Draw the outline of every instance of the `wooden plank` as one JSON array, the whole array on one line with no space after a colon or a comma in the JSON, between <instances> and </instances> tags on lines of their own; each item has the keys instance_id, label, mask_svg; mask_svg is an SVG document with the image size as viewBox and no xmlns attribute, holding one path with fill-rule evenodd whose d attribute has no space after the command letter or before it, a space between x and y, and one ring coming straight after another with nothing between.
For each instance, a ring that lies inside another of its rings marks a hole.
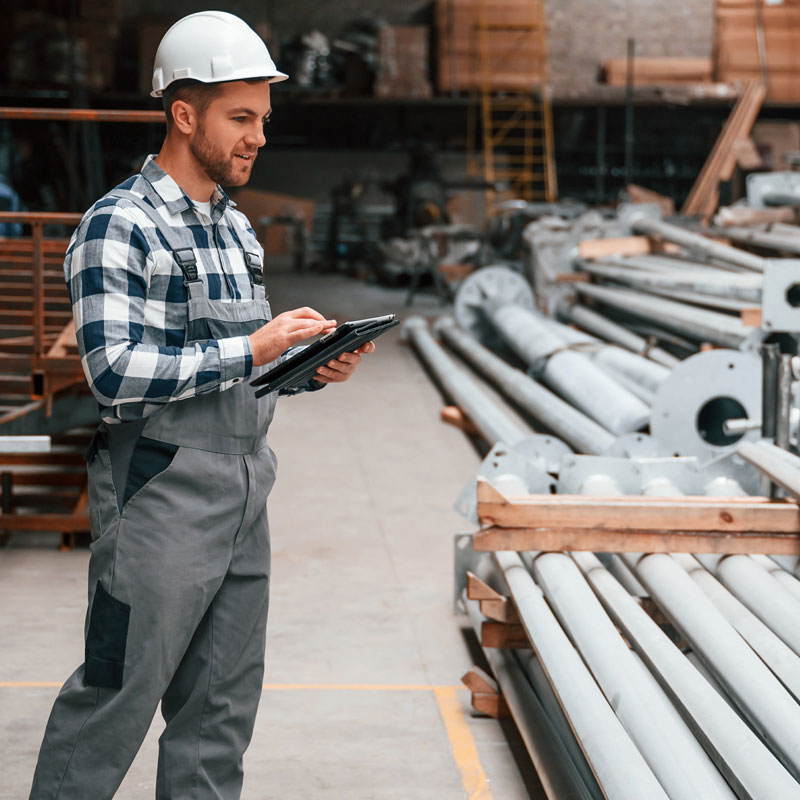
<instances>
[{"instance_id":1,"label":"wooden plank","mask_svg":"<svg viewBox=\"0 0 800 800\"><path fill-rule=\"evenodd\" d=\"M480 601L480 609L484 616L494 621L504 623L519 623L520 619L513 601L506 597L502 597L499 599L485 599Z\"/></svg>"},{"instance_id":2,"label":"wooden plank","mask_svg":"<svg viewBox=\"0 0 800 800\"><path fill-rule=\"evenodd\" d=\"M530 643L522 625L518 624L507 624L490 621L481 623L481 646L500 649L530 649ZM2 529L3 516L0 514L0 529Z\"/></svg>"},{"instance_id":3,"label":"wooden plank","mask_svg":"<svg viewBox=\"0 0 800 800\"><path fill-rule=\"evenodd\" d=\"M620 255L620 256L649 254L651 250L650 240L645 236L631 236L625 237L602 239L583 240L578 243L578 254L580 258L590 259L599 258L611 255Z\"/></svg>"},{"instance_id":4,"label":"wooden plank","mask_svg":"<svg viewBox=\"0 0 800 800\"><path fill-rule=\"evenodd\" d=\"M502 719L510 717L510 711L505 700L501 694L491 694L477 693L473 692L471 696L471 704L474 710L479 713L497 719Z\"/></svg>"},{"instance_id":5,"label":"wooden plank","mask_svg":"<svg viewBox=\"0 0 800 800\"><path fill-rule=\"evenodd\" d=\"M471 692L483 694L499 694L499 687L496 681L486 672L481 668L477 666L473 666L461 677L461 681Z\"/></svg>"},{"instance_id":6,"label":"wooden plank","mask_svg":"<svg viewBox=\"0 0 800 800\"><path fill-rule=\"evenodd\" d=\"M474 424L462 411L458 406L446 406L441 409L440 416L441 420L461 430L469 435L476 436L480 436L480 433Z\"/></svg>"},{"instance_id":7,"label":"wooden plank","mask_svg":"<svg viewBox=\"0 0 800 800\"><path fill-rule=\"evenodd\" d=\"M515 528L529 528L658 531L722 532L800 533L800 509L796 502L752 503L745 501L734 504L715 498L686 502L682 498L632 497L621 502L616 498L599 498L581 495L563 495L553 503L553 495L532 495L508 500L502 503L478 501L478 516L482 525Z\"/></svg>"},{"instance_id":8,"label":"wooden plank","mask_svg":"<svg viewBox=\"0 0 800 800\"><path fill-rule=\"evenodd\" d=\"M528 528L510 528L490 527L473 534L473 546L476 551L487 552L506 550L521 552L534 550L551 552L570 551L669 553L680 552L722 554L740 554L759 553L773 555L800 555L800 537L796 534L764 533L696 532L613 530L606 529Z\"/></svg>"},{"instance_id":9,"label":"wooden plank","mask_svg":"<svg viewBox=\"0 0 800 800\"><path fill-rule=\"evenodd\" d=\"M62 358L67 356L67 350L68 346L73 346L77 347L76 333L74 319L69 321L50 348L47 353L47 358Z\"/></svg>"},{"instance_id":10,"label":"wooden plank","mask_svg":"<svg viewBox=\"0 0 800 800\"><path fill-rule=\"evenodd\" d=\"M0 530L20 532L42 531L65 532L90 532L90 524L88 516L77 517L71 514L0 514Z\"/></svg>"},{"instance_id":11,"label":"wooden plank","mask_svg":"<svg viewBox=\"0 0 800 800\"><path fill-rule=\"evenodd\" d=\"M466 574L467 582L467 598L471 600L499 600L504 597L472 572L468 570Z\"/></svg>"},{"instance_id":12,"label":"wooden plank","mask_svg":"<svg viewBox=\"0 0 800 800\"><path fill-rule=\"evenodd\" d=\"M761 327L762 317L762 308L758 306L751 307L745 307L740 312L740 317L742 324L748 327Z\"/></svg>"}]
</instances>

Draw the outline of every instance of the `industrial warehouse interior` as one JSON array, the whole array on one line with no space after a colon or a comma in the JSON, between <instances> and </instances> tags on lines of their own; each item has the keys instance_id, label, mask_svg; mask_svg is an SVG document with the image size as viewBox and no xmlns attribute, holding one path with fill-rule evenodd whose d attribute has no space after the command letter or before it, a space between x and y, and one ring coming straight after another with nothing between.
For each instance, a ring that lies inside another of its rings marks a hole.
<instances>
[{"instance_id":1,"label":"industrial warehouse interior","mask_svg":"<svg viewBox=\"0 0 800 800\"><path fill-rule=\"evenodd\" d=\"M350 3L226 0L212 9L196 1L33 0L9 5L0 37L0 731L0 800L718 800L800 800L800 41L800 0L411 0Z\"/></svg>"}]
</instances>

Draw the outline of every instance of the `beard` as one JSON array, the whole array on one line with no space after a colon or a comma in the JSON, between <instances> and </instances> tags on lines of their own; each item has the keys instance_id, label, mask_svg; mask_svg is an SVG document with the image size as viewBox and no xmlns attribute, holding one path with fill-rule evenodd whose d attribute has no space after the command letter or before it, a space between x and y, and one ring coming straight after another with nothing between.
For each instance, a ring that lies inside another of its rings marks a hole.
<instances>
[{"instance_id":1,"label":"beard","mask_svg":"<svg viewBox=\"0 0 800 800\"><path fill-rule=\"evenodd\" d=\"M241 186L248 182L256 154L251 154L250 161L244 161L233 155L227 156L221 148L209 139L206 135L204 127L199 126L196 135L189 143L190 151L199 164L213 182L223 186Z\"/></svg>"}]
</instances>

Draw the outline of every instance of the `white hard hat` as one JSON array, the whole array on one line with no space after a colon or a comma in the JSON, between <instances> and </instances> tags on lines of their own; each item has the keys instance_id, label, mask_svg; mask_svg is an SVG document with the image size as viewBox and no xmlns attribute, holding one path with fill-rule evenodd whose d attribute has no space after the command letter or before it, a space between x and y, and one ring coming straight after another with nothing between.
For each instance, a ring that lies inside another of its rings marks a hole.
<instances>
[{"instance_id":1,"label":"white hard hat","mask_svg":"<svg viewBox=\"0 0 800 800\"><path fill-rule=\"evenodd\" d=\"M289 76L277 70L264 42L242 19L230 13L218 11L205 11L187 15L172 25L161 40L155 57L151 96L160 97L169 85L177 80L191 79L205 83L261 78L274 82L284 80Z\"/></svg>"}]
</instances>

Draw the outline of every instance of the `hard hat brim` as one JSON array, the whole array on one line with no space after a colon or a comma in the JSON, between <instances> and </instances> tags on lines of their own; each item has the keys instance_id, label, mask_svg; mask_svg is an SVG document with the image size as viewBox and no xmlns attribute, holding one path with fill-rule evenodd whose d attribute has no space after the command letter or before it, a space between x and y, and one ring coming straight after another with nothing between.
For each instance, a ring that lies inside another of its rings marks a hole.
<instances>
[{"instance_id":1,"label":"hard hat brim","mask_svg":"<svg viewBox=\"0 0 800 800\"><path fill-rule=\"evenodd\" d=\"M230 83L245 80L252 80L263 79L270 83L274 83L281 82L289 78L288 74L277 71L269 75L249 75L240 77L228 78L219 81L191 79L201 83L209 84L214 83ZM150 96L156 98L162 97L164 92L168 89L171 84L177 82L177 80L173 80L162 88L158 90L151 90Z\"/></svg>"}]
</instances>

